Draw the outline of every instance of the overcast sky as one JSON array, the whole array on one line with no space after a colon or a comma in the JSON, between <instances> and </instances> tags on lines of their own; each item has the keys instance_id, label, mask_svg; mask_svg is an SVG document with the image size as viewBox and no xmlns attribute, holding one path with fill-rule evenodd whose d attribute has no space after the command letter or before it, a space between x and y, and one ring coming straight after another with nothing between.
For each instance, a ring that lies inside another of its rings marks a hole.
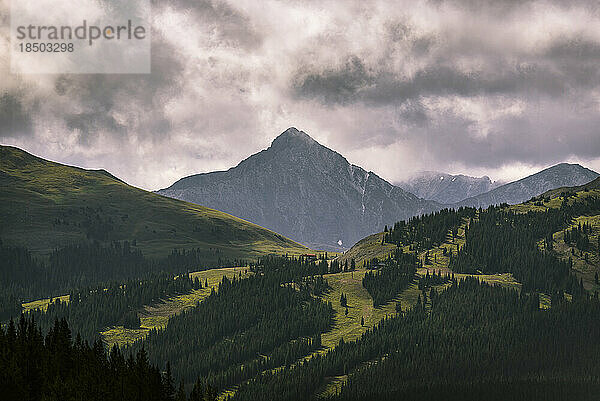
<instances>
[{"instance_id":1,"label":"overcast sky","mask_svg":"<svg viewBox=\"0 0 600 401\"><path fill-rule=\"evenodd\" d=\"M323 144L345 155L350 161L393 182L419 170L436 170L510 180L563 161L578 162L600 172L600 6L597 0L566 1L480 0L335 1L205 0L158 1L153 6L152 75L10 75L8 0L0 0L0 143L18 146L44 158L90 168L103 168L130 183L146 189L159 189L188 174L229 168L251 154L267 147L275 136L292 125L304 131Z\"/></svg>"}]
</instances>

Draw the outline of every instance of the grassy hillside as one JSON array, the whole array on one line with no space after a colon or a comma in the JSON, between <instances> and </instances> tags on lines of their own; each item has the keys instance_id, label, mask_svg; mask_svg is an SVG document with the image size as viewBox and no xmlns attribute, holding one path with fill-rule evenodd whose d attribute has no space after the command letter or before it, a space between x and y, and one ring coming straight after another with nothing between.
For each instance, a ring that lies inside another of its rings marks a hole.
<instances>
[{"instance_id":1,"label":"grassy hillside","mask_svg":"<svg viewBox=\"0 0 600 401\"><path fill-rule=\"evenodd\" d=\"M347 251L340 255L338 259L341 263L350 262L353 258L359 266L362 266L362 262L366 260L370 260L374 258L384 259L397 247L395 245L382 242L383 238L383 233L377 233L364 238L358 242Z\"/></svg>"},{"instance_id":2,"label":"grassy hillside","mask_svg":"<svg viewBox=\"0 0 600 401\"><path fill-rule=\"evenodd\" d=\"M138 247L147 255L153 257L166 255L174 248L199 248L206 252L206 259L250 258L271 253L285 253L296 254L306 252L306 248L278 234L230 215L201 206L168 198L130 186L103 170L87 170L48 161L34 156L14 147L0 146L0 237L5 244L23 245L37 253L44 254L57 247L89 240L104 242L119 240L136 241Z\"/></svg>"},{"instance_id":3,"label":"grassy hillside","mask_svg":"<svg viewBox=\"0 0 600 401\"><path fill-rule=\"evenodd\" d=\"M582 186L558 188L547 192L540 196L519 204L507 206L507 209L517 213L526 213L530 211L544 211L553 208L560 208L563 203L571 204L575 201L590 197L600 197L600 177ZM364 238L337 258L341 263L355 259L358 266L362 266L363 261L375 258L381 259L388 256L395 246L388 243L382 243L384 233L377 233ZM447 265L448 257L442 255L443 248L453 249L464 246L464 225L458 229L458 235L453 241L449 234L446 241L438 247L429 250L432 261L430 268L440 269ZM562 239L562 233L555 233L555 239L559 244ZM573 225L585 221L589 223L588 219L583 218L575 221ZM564 247L559 247L558 252L562 251ZM423 259L424 251L419 255ZM432 262L435 255L437 262ZM409 248L404 246L406 252Z\"/></svg>"},{"instance_id":4,"label":"grassy hillside","mask_svg":"<svg viewBox=\"0 0 600 401\"><path fill-rule=\"evenodd\" d=\"M525 213L529 211L543 211L549 208L559 208L564 201L570 204L579 199L590 197L595 197L600 196L600 177L584 185L572 187L562 187L550 190L541 195L520 204L508 206L512 211Z\"/></svg>"},{"instance_id":5,"label":"grassy hillside","mask_svg":"<svg viewBox=\"0 0 600 401\"><path fill-rule=\"evenodd\" d=\"M383 242L384 233L376 233L365 238L358 242L351 248L337 258L341 263L350 262L353 258L357 266L363 266L363 263L374 258L384 259L390 255L396 247L396 245ZM449 232L446 238L446 241L439 246L428 250L431 257L431 264L428 268L443 269L447 268L448 262L448 257L443 255L443 248L452 249L456 249L457 246L461 247L465 244L464 233L467 222L466 219L463 224L458 228L456 237L453 239ZM410 252L408 244L405 244L402 249L406 252ZM419 253L419 258L424 259L425 251Z\"/></svg>"},{"instance_id":6,"label":"grassy hillside","mask_svg":"<svg viewBox=\"0 0 600 401\"><path fill-rule=\"evenodd\" d=\"M564 193L569 192L573 193L578 192L584 192L596 190L600 190L600 177L586 184L580 186L572 187L562 187L548 191L540 196L546 198L552 199L557 197Z\"/></svg>"},{"instance_id":7,"label":"grassy hillside","mask_svg":"<svg viewBox=\"0 0 600 401\"><path fill-rule=\"evenodd\" d=\"M591 245L589 249L583 251L579 249L573 244L566 243L564 239L564 229L553 234L554 245L553 250L558 256L566 260L570 259L573 263L573 270L578 278L582 279L585 289L593 292L600 291L600 287L595 280L595 275L600 273L600 256L598 252L598 246L600 235L600 215L593 216L580 216L574 220L568 229L572 229L581 224L586 224L590 226L592 231L588 236L590 240Z\"/></svg>"},{"instance_id":8,"label":"grassy hillside","mask_svg":"<svg viewBox=\"0 0 600 401\"><path fill-rule=\"evenodd\" d=\"M600 262L597 245L600 237L600 215L580 216L573 219L568 229L572 229L585 223L591 227L591 231L588 235L590 242L590 248L586 250L577 249L573 244L564 243L564 229L553 234L553 253L560 258L566 260L570 259L573 263L572 273L582 281L585 289L592 292L600 291L600 286L596 281L595 276L600 274ZM575 187L564 187L549 191L542 195L521 204L506 206L506 209L516 213L526 213L532 211L542 212L551 209L560 208L562 204L570 205L580 200L600 197L600 178L584 185ZM339 258L342 262L354 258L358 267L362 265L363 261L376 257L380 259L388 255L394 246L390 244L382 244L383 233L378 233L361 240ZM443 251L455 250L463 247L465 243L465 227L468 222L466 221L458 230L458 235L454 238L448 234L445 242L427 251L429 255L429 263L426 268L448 273L449 256ZM488 282L495 282L503 285L519 287L520 285L509 273L486 276L481 274L477 277ZM548 307L549 299L547 294L541 294L540 300L542 307ZM425 260L425 251L421 251L418 255L421 260ZM542 250L545 242L540 238L538 245ZM409 251L406 245L403 250ZM457 277L465 276L457 273Z\"/></svg>"}]
</instances>

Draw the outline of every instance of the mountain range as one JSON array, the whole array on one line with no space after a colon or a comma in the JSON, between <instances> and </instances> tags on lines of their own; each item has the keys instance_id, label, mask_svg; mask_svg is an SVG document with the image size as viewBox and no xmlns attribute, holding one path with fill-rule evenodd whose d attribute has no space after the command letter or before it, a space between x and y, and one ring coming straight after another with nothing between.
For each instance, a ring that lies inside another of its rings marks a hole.
<instances>
[{"instance_id":1,"label":"mountain range","mask_svg":"<svg viewBox=\"0 0 600 401\"><path fill-rule=\"evenodd\" d=\"M473 206L480 207L501 203L520 203L555 187L582 185L596 178L598 174L577 164L560 164L518 181L496 187L488 177L477 178L433 172L425 173L396 187L373 172L351 164L340 154L320 144L304 132L292 127L280 134L268 148L249 157L228 170L198 174L183 178L167 188L157 191L159 194L210 207L253 222L315 249L332 250L343 250L370 234L378 232L386 225L424 213L439 210L445 207Z\"/></svg>"},{"instance_id":2,"label":"mountain range","mask_svg":"<svg viewBox=\"0 0 600 401\"><path fill-rule=\"evenodd\" d=\"M553 189L560 187L573 187L583 185L597 178L599 174L578 164L561 163L519 180L502 185L489 191L463 200L457 203L456 206L486 207L490 205L503 203L514 204L520 203Z\"/></svg>"},{"instance_id":3,"label":"mountain range","mask_svg":"<svg viewBox=\"0 0 600 401\"><path fill-rule=\"evenodd\" d=\"M492 182L490 178L486 176L482 177L472 177L460 174L455 175L434 171L424 171L413 175L406 180L396 183L397 186L422 198L436 201L443 204L453 204L465 199L471 197L487 192L499 185L495 182Z\"/></svg>"},{"instance_id":4,"label":"mountain range","mask_svg":"<svg viewBox=\"0 0 600 401\"><path fill-rule=\"evenodd\" d=\"M0 183L3 189L0 195L0 238L45 253L57 247L88 239L105 241L134 240L149 255L164 255L174 248L206 248L207 258L257 256L270 253L301 253L307 250L295 241L315 249L339 251L399 220L448 207L470 206L481 207L501 203L517 204L556 188L584 185L598 177L597 173L577 164L559 164L517 181L479 193L494 184L486 177L477 178L432 172L423 174L404 185L419 195L389 183L373 172L351 164L340 154L320 144L305 133L294 128L290 128L277 137L268 148L247 158L229 170L195 175L181 179L168 188L158 191L161 196L132 187L103 170L86 170L48 161L9 146L0 147Z\"/></svg>"}]
</instances>

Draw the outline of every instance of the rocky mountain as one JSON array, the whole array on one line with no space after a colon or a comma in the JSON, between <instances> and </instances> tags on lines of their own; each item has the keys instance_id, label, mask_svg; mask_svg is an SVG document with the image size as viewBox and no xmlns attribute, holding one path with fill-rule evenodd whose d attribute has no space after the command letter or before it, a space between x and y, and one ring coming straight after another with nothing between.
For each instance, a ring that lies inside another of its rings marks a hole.
<instances>
[{"instance_id":1,"label":"rocky mountain","mask_svg":"<svg viewBox=\"0 0 600 401\"><path fill-rule=\"evenodd\" d=\"M315 249L342 250L369 234L381 231L384 225L422 213L439 209L440 205L432 201L426 201L389 183L373 173L351 164L340 154L318 143L305 133L294 128L289 128L275 139L269 148L251 156L229 170L195 175L184 178L158 193L223 211L273 230Z\"/></svg>"},{"instance_id":2,"label":"rocky mountain","mask_svg":"<svg viewBox=\"0 0 600 401\"><path fill-rule=\"evenodd\" d=\"M453 175L432 171L425 171L416 174L404 181L396 184L403 189L416 195L421 198L432 200L445 204L456 203L460 201L489 191L495 187L494 183L487 176L481 177L472 177L464 175Z\"/></svg>"},{"instance_id":3,"label":"rocky mountain","mask_svg":"<svg viewBox=\"0 0 600 401\"><path fill-rule=\"evenodd\" d=\"M561 163L519 180L505 184L485 193L461 201L453 206L463 206L486 207L490 205L503 203L514 204L520 203L553 189L561 187L571 187L585 184L597 178L599 174L578 164Z\"/></svg>"}]
</instances>

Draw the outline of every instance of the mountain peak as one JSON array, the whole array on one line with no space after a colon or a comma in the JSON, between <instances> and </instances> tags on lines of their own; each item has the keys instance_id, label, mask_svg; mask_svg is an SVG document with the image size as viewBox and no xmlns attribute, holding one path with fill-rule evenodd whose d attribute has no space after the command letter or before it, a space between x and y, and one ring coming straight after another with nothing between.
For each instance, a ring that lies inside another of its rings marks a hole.
<instances>
[{"instance_id":1,"label":"mountain peak","mask_svg":"<svg viewBox=\"0 0 600 401\"><path fill-rule=\"evenodd\" d=\"M374 174L352 165L340 154L319 143L295 127L291 127L276 137L269 148L247 158L234 167L226 171L196 175L182 179L168 188L158 193L214 208L289 236L316 249L334 250L339 251L369 234L380 231L383 226L427 212L439 209L437 203L425 201L396 187Z\"/></svg>"},{"instance_id":2,"label":"mountain peak","mask_svg":"<svg viewBox=\"0 0 600 401\"><path fill-rule=\"evenodd\" d=\"M299 130L294 127L290 127L274 139L271 146L281 145L285 145L287 146L295 144L298 145L306 145L316 143L314 139L304 132Z\"/></svg>"},{"instance_id":3,"label":"mountain peak","mask_svg":"<svg viewBox=\"0 0 600 401\"><path fill-rule=\"evenodd\" d=\"M588 169L577 163L569 163L563 162L550 167L547 169L574 169L572 168L579 169Z\"/></svg>"},{"instance_id":4,"label":"mountain peak","mask_svg":"<svg viewBox=\"0 0 600 401\"><path fill-rule=\"evenodd\" d=\"M292 136L297 135L301 133L302 132L295 127L290 127L287 129L282 133L278 136Z\"/></svg>"}]
</instances>

